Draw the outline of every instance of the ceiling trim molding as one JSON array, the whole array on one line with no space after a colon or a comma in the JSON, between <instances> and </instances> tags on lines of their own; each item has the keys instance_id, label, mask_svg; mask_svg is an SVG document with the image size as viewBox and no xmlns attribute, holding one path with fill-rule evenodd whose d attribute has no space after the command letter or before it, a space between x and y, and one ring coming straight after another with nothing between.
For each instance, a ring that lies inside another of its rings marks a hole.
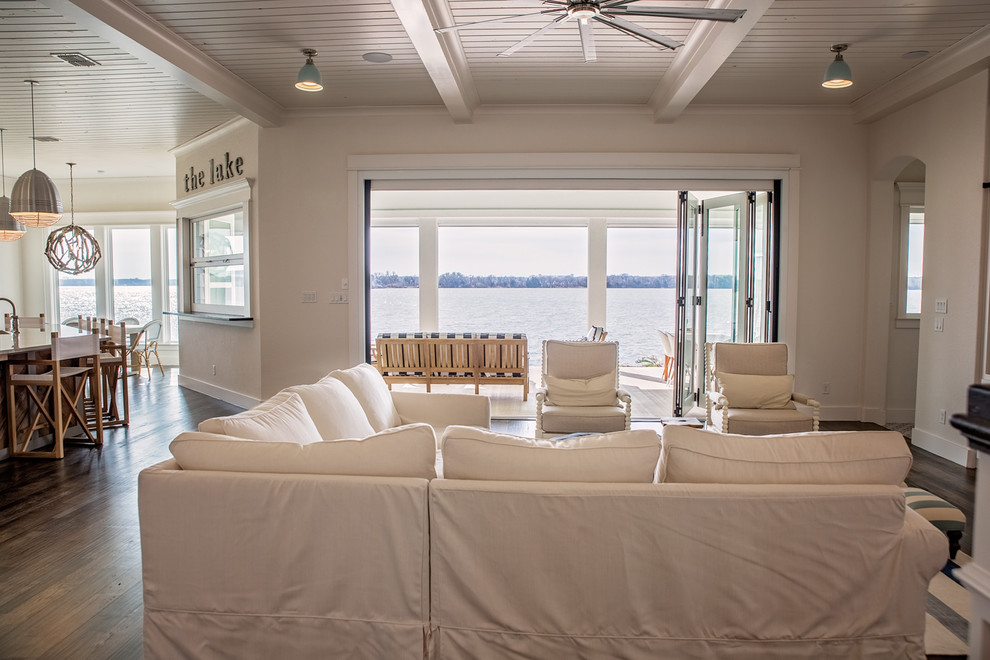
<instances>
[{"instance_id":1,"label":"ceiling trim molding","mask_svg":"<svg viewBox=\"0 0 990 660\"><path fill-rule=\"evenodd\" d=\"M685 109L684 115L714 116L733 115L749 116L784 115L807 116L853 116L853 110L847 105L759 105L755 104L725 105L703 104L701 105L692 105Z\"/></svg>"},{"instance_id":2,"label":"ceiling trim molding","mask_svg":"<svg viewBox=\"0 0 990 660\"><path fill-rule=\"evenodd\" d=\"M921 99L949 87L981 70L986 69L990 60L990 26L986 26L976 32L852 103L854 119L857 123L871 123L887 116Z\"/></svg>"},{"instance_id":3,"label":"ceiling trim molding","mask_svg":"<svg viewBox=\"0 0 990 660\"><path fill-rule=\"evenodd\" d=\"M46 6L146 63L214 101L264 127L273 127L280 124L282 106L250 85L188 42L130 3L111 0L41 0Z\"/></svg>"},{"instance_id":4,"label":"ceiling trim molding","mask_svg":"<svg viewBox=\"0 0 990 660\"><path fill-rule=\"evenodd\" d=\"M710 4L712 8L746 9L746 14L734 23L710 22L699 22L691 32L683 49L679 52L652 95L648 103L654 114L654 120L659 123L670 123L675 121L724 63L773 3L773 0L727 0Z\"/></svg>"},{"instance_id":5,"label":"ceiling trim molding","mask_svg":"<svg viewBox=\"0 0 990 660\"><path fill-rule=\"evenodd\" d=\"M474 110L479 104L478 95L462 48L457 38L439 37L434 28L434 18L438 25L453 24L453 19L445 3L432 0L390 0L402 25L413 44L444 104L455 123L470 123Z\"/></svg>"}]
</instances>

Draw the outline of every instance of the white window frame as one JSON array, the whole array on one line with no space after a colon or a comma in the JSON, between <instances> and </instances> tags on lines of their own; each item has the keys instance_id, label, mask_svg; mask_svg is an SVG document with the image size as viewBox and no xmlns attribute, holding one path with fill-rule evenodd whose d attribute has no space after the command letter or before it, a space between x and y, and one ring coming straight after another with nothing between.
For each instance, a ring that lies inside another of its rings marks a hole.
<instances>
[{"instance_id":1,"label":"white window frame","mask_svg":"<svg viewBox=\"0 0 990 660\"><path fill-rule=\"evenodd\" d=\"M925 183L896 182L899 198L899 266L897 282L897 295L896 326L906 328L920 326L921 313L907 313L909 236L912 213L924 212L925 208L924 203Z\"/></svg>"},{"instance_id":2,"label":"white window frame","mask_svg":"<svg viewBox=\"0 0 990 660\"><path fill-rule=\"evenodd\" d=\"M179 311L186 318L193 319L198 316L204 319L219 318L229 320L249 319L251 315L251 281L252 277L250 256L251 226L249 209L251 205L251 180L240 179L173 202L172 206L179 212L177 242ZM194 302L193 287L193 268L211 265L243 265L243 305L212 305ZM193 229L195 223L234 213L242 213L243 247L241 254L207 258L195 258L192 247Z\"/></svg>"},{"instance_id":3,"label":"white window frame","mask_svg":"<svg viewBox=\"0 0 990 660\"><path fill-rule=\"evenodd\" d=\"M247 307L247 273L246 268L242 276L241 295L245 302L241 304L213 304L197 301L195 291L196 271L200 269L206 270L211 268L245 266L245 256L244 251L214 256L195 256L195 249L192 242L197 233L196 229L197 225L210 222L218 218L232 217L236 219L239 214L242 231L246 234L246 223L242 209L237 208L194 218L184 218L184 223L187 223L189 244L188 280L190 284L189 308L192 313L208 313L226 315L244 316L244 312Z\"/></svg>"}]
</instances>

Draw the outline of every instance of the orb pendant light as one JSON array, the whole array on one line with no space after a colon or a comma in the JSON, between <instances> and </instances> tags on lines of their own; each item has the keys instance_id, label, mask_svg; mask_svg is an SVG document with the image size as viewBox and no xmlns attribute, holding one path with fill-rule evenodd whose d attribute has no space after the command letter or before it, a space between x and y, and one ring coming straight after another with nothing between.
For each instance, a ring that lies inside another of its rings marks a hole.
<instances>
[{"instance_id":1,"label":"orb pendant light","mask_svg":"<svg viewBox=\"0 0 990 660\"><path fill-rule=\"evenodd\" d=\"M301 51L307 58L306 62L303 67L299 70L295 87L303 91L312 92L323 91L322 78L319 70L315 65L313 59L318 53L316 50L307 48Z\"/></svg>"},{"instance_id":2,"label":"orb pendant light","mask_svg":"<svg viewBox=\"0 0 990 660\"><path fill-rule=\"evenodd\" d=\"M56 270L71 274L79 274L93 270L101 257L101 250L95 237L83 228L74 225L74 187L72 169L75 163L67 163L70 168L70 224L54 231L49 235L45 252L46 256L51 264Z\"/></svg>"},{"instance_id":3,"label":"orb pendant light","mask_svg":"<svg viewBox=\"0 0 990 660\"><path fill-rule=\"evenodd\" d=\"M831 46L830 51L836 53L834 60L827 69L823 77L822 87L833 89L849 87L853 84L851 70L848 64L843 59L842 52L848 48L848 44L836 44Z\"/></svg>"},{"instance_id":4,"label":"orb pendant light","mask_svg":"<svg viewBox=\"0 0 990 660\"><path fill-rule=\"evenodd\" d=\"M52 226L62 217L62 204L55 184L46 174L37 169L36 164L35 116L34 109L34 86L38 81L26 80L31 86L32 142L32 152L33 168L21 175L13 187L10 202L10 214L21 223L29 227L38 228Z\"/></svg>"},{"instance_id":5,"label":"orb pendant light","mask_svg":"<svg viewBox=\"0 0 990 660\"><path fill-rule=\"evenodd\" d=\"M17 240L23 236L26 231L26 227L20 223L12 216L8 213L9 205L9 200L6 195L5 186L5 175L3 151L3 138L2 133L4 129L0 128L0 179L2 182L3 193L0 197L0 242L11 242Z\"/></svg>"}]
</instances>

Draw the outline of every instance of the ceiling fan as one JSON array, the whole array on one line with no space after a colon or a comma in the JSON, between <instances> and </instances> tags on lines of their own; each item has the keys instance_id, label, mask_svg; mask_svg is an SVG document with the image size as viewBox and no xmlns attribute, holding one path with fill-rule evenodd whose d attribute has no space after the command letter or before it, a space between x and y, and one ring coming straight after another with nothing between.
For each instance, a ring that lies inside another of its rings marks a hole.
<instances>
[{"instance_id":1,"label":"ceiling fan","mask_svg":"<svg viewBox=\"0 0 990 660\"><path fill-rule=\"evenodd\" d=\"M572 20L577 20L585 62L597 61L592 21L599 22L628 35L660 48L675 49L684 44L625 20L621 16L642 16L729 22L735 22L744 15L746 10L722 9L655 8L640 8L632 6L637 0L544 0L542 4L552 6L544 10L440 28L435 31L441 33L485 27L491 24L531 16L544 15L554 18L551 22L505 50L498 56L509 56L531 43L544 34Z\"/></svg>"}]
</instances>

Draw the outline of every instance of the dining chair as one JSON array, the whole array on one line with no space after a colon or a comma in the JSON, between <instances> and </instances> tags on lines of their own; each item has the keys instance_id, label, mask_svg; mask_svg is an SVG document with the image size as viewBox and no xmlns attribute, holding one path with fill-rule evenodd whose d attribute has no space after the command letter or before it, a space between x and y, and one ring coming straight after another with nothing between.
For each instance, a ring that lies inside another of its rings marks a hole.
<instances>
[{"instance_id":1,"label":"dining chair","mask_svg":"<svg viewBox=\"0 0 990 660\"><path fill-rule=\"evenodd\" d=\"M61 337L55 331L51 335L51 355L46 358L12 358L7 361L6 385L8 433L11 457L63 458L67 429L76 421L87 439L97 445L103 445L103 432L102 415L97 415L92 429L88 426L82 399L91 376L100 373L100 337L95 334ZM52 428L53 447L49 450L31 450L30 446L35 430ZM26 392L26 397L21 397L25 426L18 423L16 391L20 387ZM102 409L102 387L91 387L95 409Z\"/></svg>"},{"instance_id":2,"label":"dining chair","mask_svg":"<svg viewBox=\"0 0 990 660\"><path fill-rule=\"evenodd\" d=\"M162 325L161 321L157 320L152 320L142 328L143 340L143 345L139 350L140 359L147 368L149 378L151 377L152 367L150 358L153 355L162 374L164 377L164 369L158 351L158 341L161 335ZM141 366L139 363L139 371Z\"/></svg>"}]
</instances>

